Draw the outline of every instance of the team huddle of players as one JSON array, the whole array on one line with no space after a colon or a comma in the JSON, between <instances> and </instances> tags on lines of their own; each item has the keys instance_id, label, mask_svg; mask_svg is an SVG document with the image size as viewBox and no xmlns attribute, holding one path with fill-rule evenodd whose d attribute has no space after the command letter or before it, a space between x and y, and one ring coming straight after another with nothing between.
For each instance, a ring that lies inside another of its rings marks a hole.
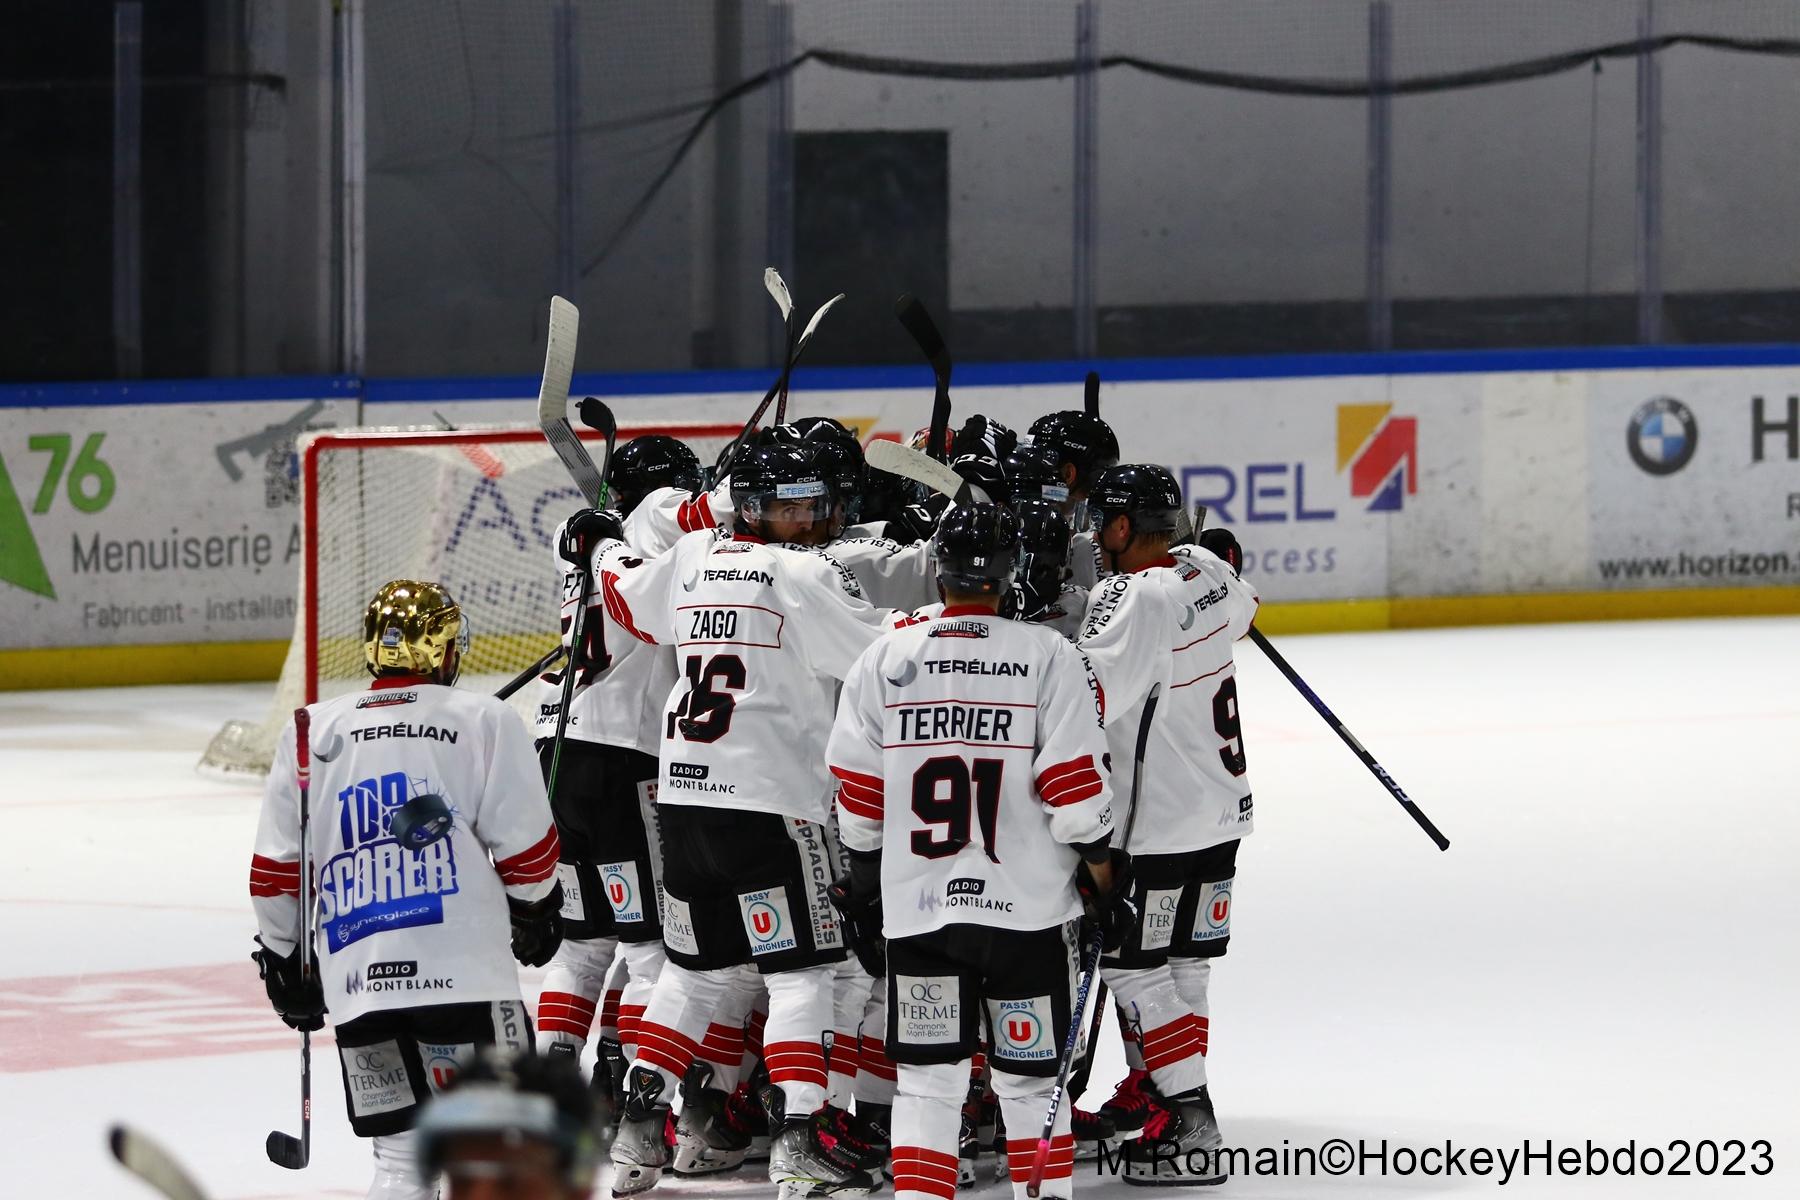
<instances>
[{"instance_id":1,"label":"team huddle of players","mask_svg":"<svg viewBox=\"0 0 1800 1200\"><path fill-rule=\"evenodd\" d=\"M1252 823L1231 650L1257 611L1228 531L1187 535L1179 487L1163 467L1119 463L1117 439L1097 415L1059 411L1022 436L977 415L940 448L968 487L955 503L866 465L857 437L829 418L804 419L740 439L709 478L694 454L674 438L640 437L621 446L607 470L614 508L576 512L555 537L573 693L565 718L561 674L541 680L535 745L504 703L450 689L466 630L451 600L409 580L384 587L364 620L373 688L313 706L311 824L301 847L291 726L276 753L253 866L265 980L278 1012L301 1028L333 1014L353 1127L375 1141L377 1197L430 1197L411 1132L419 1105L483 1043L519 1044L527 1034L503 938L519 961L549 966L535 1014L538 1051L574 1062L596 1034L595 1095L612 1120L613 1195L645 1192L666 1173L704 1176L763 1157L783 1197L867 1195L889 1178L898 1197L952 1197L987 1149L1022 1197L1071 1022L1083 949L1095 938L1132 1071L1104 1105L1059 1107L1041 1194L1070 1195L1076 1159L1124 1133L1127 1183L1217 1183L1220 1136L1205 1082L1209 964L1227 948L1236 848ZM304 856L316 878L323 967L303 971L296 888ZM1141 780L1132 765L1146 704L1154 705Z\"/></svg>"}]
</instances>

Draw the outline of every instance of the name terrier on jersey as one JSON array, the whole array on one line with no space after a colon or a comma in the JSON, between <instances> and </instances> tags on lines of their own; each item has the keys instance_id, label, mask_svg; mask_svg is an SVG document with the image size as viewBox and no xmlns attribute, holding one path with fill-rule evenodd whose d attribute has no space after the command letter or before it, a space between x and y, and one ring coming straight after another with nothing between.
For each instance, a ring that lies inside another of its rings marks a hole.
<instances>
[{"instance_id":1,"label":"name terrier on jersey","mask_svg":"<svg viewBox=\"0 0 1800 1200\"><path fill-rule=\"evenodd\" d=\"M899 708L900 738L903 743L951 740L1005 743L1010 737L1014 710L1010 708L981 707L941 704Z\"/></svg>"}]
</instances>

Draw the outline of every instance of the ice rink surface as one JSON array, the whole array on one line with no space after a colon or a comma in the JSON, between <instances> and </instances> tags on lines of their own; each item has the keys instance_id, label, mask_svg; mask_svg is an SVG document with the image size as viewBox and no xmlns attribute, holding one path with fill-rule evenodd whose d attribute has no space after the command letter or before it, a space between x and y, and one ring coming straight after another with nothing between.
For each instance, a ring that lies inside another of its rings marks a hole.
<instances>
[{"instance_id":1,"label":"ice rink surface","mask_svg":"<svg viewBox=\"0 0 1800 1200\"><path fill-rule=\"evenodd\" d=\"M1423 1149L1557 1147L1767 1139L1775 1172L1766 1178L1547 1178L1540 1160L1499 1195L1800 1196L1800 619L1743 619L1294 637L1276 644L1446 833L1454 845L1440 854L1258 651L1240 643L1240 693L1258 824L1239 858L1233 949L1213 972L1211 1083L1228 1145L1291 1151L1338 1137ZM245 881L260 789L197 777L193 763L224 718L262 715L271 686L234 685L0 694L0 975L0 1197L143 1197L152 1194L105 1156L102 1131L123 1119L162 1139L219 1199L363 1196L370 1172L367 1148L349 1134L332 1045L316 1043L314 1165L296 1175L267 1164L261 1147L270 1129L297 1131L297 1041L268 1010L248 956L253 925ZM1365 1197L1481 1194L1498 1186L1494 1175L1241 1177L1206 1195ZM774 1195L766 1180L746 1172L727 1181L664 1184L667 1196ZM1078 1163L1077 1194L1119 1196L1129 1189ZM1103 1097L1123 1067L1109 1035L1094 1085Z\"/></svg>"}]
</instances>

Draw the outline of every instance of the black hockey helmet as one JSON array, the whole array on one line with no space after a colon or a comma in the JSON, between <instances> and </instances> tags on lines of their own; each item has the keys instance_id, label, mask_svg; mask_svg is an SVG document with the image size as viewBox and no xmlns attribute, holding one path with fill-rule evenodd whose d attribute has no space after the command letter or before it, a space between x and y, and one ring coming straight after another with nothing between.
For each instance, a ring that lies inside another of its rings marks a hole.
<instances>
[{"instance_id":1,"label":"black hockey helmet","mask_svg":"<svg viewBox=\"0 0 1800 1200\"><path fill-rule=\"evenodd\" d=\"M570 1194L587 1195L601 1156L595 1132L591 1091L571 1058L556 1055L510 1054L493 1047L483 1049L456 1076L445 1091L425 1104L417 1125L422 1172L428 1180L465 1162L483 1169L483 1174L506 1170L513 1148L535 1141L553 1150L561 1181ZM480 1154L479 1160L464 1158L471 1150Z\"/></svg>"},{"instance_id":2,"label":"black hockey helmet","mask_svg":"<svg viewBox=\"0 0 1800 1200\"><path fill-rule=\"evenodd\" d=\"M800 434L803 439L831 436L839 436L855 439L854 433L839 421L827 416L807 416L796 418L790 423Z\"/></svg>"},{"instance_id":3,"label":"black hockey helmet","mask_svg":"<svg viewBox=\"0 0 1800 1200\"><path fill-rule=\"evenodd\" d=\"M946 591L968 594L998 594L1010 588L1019 553L1020 521L1010 510L990 502L953 505L939 520L934 540L938 577Z\"/></svg>"},{"instance_id":4,"label":"black hockey helmet","mask_svg":"<svg viewBox=\"0 0 1800 1200\"><path fill-rule=\"evenodd\" d=\"M1096 475L1087 502L1095 530L1102 530L1115 516L1124 515L1130 518L1131 533L1174 533L1182 507L1181 490L1171 472L1162 466L1153 464L1126 464L1109 467Z\"/></svg>"},{"instance_id":5,"label":"black hockey helmet","mask_svg":"<svg viewBox=\"0 0 1800 1200\"><path fill-rule=\"evenodd\" d=\"M981 454L1003 461L1018 443L1018 436L1011 428L983 414L976 414L969 417L955 434L951 445L951 457L955 458L967 454Z\"/></svg>"},{"instance_id":6,"label":"black hockey helmet","mask_svg":"<svg viewBox=\"0 0 1800 1200\"><path fill-rule=\"evenodd\" d=\"M1002 460L1013 503L1025 500L1039 500L1051 503L1063 510L1069 503L1070 491L1057 470L1057 463L1048 451L1031 446L1020 445Z\"/></svg>"},{"instance_id":7,"label":"black hockey helmet","mask_svg":"<svg viewBox=\"0 0 1800 1200\"><path fill-rule=\"evenodd\" d=\"M686 444L673 437L659 434L647 434L629 440L617 449L608 465L607 482L621 514L629 514L650 492L666 487L676 487L692 492L700 489L704 482L704 471L696 455Z\"/></svg>"},{"instance_id":8,"label":"black hockey helmet","mask_svg":"<svg viewBox=\"0 0 1800 1200\"><path fill-rule=\"evenodd\" d=\"M815 524L829 518L833 504L830 488L812 443L800 443L753 445L743 450L732 460L730 476L730 495L740 531L761 534L760 525L775 504L803 503L808 509Z\"/></svg>"},{"instance_id":9,"label":"black hockey helmet","mask_svg":"<svg viewBox=\"0 0 1800 1200\"><path fill-rule=\"evenodd\" d=\"M1012 505L1021 527L1021 551L1014 582L1020 596L1020 616L1029 619L1056 603L1069 573L1068 564L1072 531L1059 506L1043 500L1021 499Z\"/></svg>"},{"instance_id":10,"label":"black hockey helmet","mask_svg":"<svg viewBox=\"0 0 1800 1200\"><path fill-rule=\"evenodd\" d=\"M1090 491L1094 478L1100 471L1117 463L1120 453L1117 438L1107 423L1097 416L1073 409L1046 414L1034 421L1029 430L1033 447L1048 452L1059 469L1067 463L1076 469L1072 487L1077 492Z\"/></svg>"},{"instance_id":11,"label":"black hockey helmet","mask_svg":"<svg viewBox=\"0 0 1800 1200\"><path fill-rule=\"evenodd\" d=\"M767 444L803 444L811 449L836 501L843 506L844 521L852 522L858 519L865 484L866 468L861 444L847 427L829 417L804 417L772 428L764 435Z\"/></svg>"}]
</instances>

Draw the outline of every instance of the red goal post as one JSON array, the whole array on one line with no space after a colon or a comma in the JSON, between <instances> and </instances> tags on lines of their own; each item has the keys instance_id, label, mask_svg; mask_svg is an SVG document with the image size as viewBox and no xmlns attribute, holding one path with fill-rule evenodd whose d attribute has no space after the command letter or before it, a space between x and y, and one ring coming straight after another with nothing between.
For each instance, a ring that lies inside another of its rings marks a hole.
<instances>
[{"instance_id":1,"label":"red goal post","mask_svg":"<svg viewBox=\"0 0 1800 1200\"><path fill-rule=\"evenodd\" d=\"M533 426L476 429L362 428L309 433L297 445L300 503L300 549L296 626L269 714L262 722L229 721L209 746L201 767L222 772L266 773L280 729L295 707L361 688L366 680L360 627L364 607L379 585L393 578L417 578L443 582L465 611L473 636L459 685L492 690L541 657L555 642L559 608L552 536L560 522L583 500L540 430ZM737 425L691 422L621 424L618 444L649 434L671 435L688 443L708 467L739 430ZM514 698L523 713L534 700L529 687ZM599 434L581 429L582 440L599 444Z\"/></svg>"}]
</instances>

